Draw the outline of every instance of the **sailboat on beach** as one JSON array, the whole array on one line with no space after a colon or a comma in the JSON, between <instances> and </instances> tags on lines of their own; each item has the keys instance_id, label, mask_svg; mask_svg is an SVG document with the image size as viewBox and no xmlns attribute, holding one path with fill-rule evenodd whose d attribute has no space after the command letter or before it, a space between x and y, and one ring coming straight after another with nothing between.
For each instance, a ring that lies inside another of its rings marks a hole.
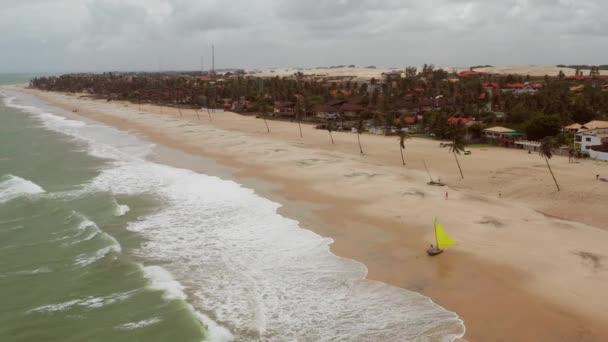
<instances>
[{"instance_id":1,"label":"sailboat on beach","mask_svg":"<svg viewBox=\"0 0 608 342\"><path fill-rule=\"evenodd\" d=\"M431 245L429 249L427 249L427 253L431 256L435 256L441 254L445 248L456 245L458 243L450 237L448 235L441 224L437 221L436 217L434 224L434 231L435 235L436 243L435 245Z\"/></svg>"}]
</instances>

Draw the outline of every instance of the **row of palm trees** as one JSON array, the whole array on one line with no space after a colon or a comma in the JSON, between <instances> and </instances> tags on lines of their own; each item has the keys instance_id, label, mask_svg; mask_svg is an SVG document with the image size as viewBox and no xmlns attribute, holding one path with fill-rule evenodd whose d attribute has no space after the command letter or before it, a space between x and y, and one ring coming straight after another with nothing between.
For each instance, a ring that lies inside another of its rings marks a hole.
<instances>
[{"instance_id":1,"label":"row of palm trees","mask_svg":"<svg viewBox=\"0 0 608 342\"><path fill-rule=\"evenodd\" d=\"M296 115L300 137L304 137L300 123L309 115L314 104L322 103L331 99L330 90L349 90L368 109L360 115L357 130L357 136L360 154L364 155L360 136L363 131L363 120L380 118L385 123L387 133L398 115L399 103L405 93L409 94L409 100L414 107L438 94L450 100L440 110L447 115L460 112L464 115L480 113L488 101L478 98L485 91L482 87L482 82L493 81L500 83L522 81L521 78L495 76L467 77L456 83L446 82L447 77L454 77L444 71L431 66L424 69L422 73L399 80L396 84L380 83L376 80L358 85L352 82L326 84L289 78L273 78L233 77L221 82L215 79L205 79L189 75L147 74L77 74L38 78L31 81L31 87L52 91L87 92L97 96L131 101L139 103L152 103L177 107L181 116L182 107L194 108L200 120L199 108L206 106L209 120L213 120L209 108L216 108L226 101L235 101L243 98L255 101L258 111L262 111L267 133L271 131L267 121L269 108L276 101L293 101L297 102ZM516 122L521 119L516 113L532 109L562 114L564 122L585 115L595 118L604 115L608 106L608 93L590 85L582 93L572 94L567 87L571 84L564 80L546 79L544 89L533 95L499 94L491 99L507 111L505 122ZM457 156L464 150L463 138L445 133L453 141L452 150L462 178L465 178ZM405 149L406 134L399 129L399 142L401 155ZM328 132L333 145L332 124L328 123ZM375 86L374 90L369 92L367 86ZM423 89L414 93L413 89Z\"/></svg>"}]
</instances>

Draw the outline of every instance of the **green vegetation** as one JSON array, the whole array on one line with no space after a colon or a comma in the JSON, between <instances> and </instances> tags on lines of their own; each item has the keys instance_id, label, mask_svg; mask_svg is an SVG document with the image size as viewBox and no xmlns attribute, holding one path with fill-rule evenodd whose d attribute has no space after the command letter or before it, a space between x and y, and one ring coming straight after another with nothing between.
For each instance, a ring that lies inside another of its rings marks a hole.
<instances>
[{"instance_id":1,"label":"green vegetation","mask_svg":"<svg viewBox=\"0 0 608 342\"><path fill-rule=\"evenodd\" d=\"M299 72L289 77L277 77L261 78L238 72L222 75L204 75L200 73L128 73L72 74L55 77L43 77L32 80L30 86L43 90L90 94L95 97L110 100L125 100L140 104L149 103L176 107L181 114L185 108L196 109L207 108L210 121L212 120L209 108L225 108L238 112L260 113L264 120L278 117L300 122L324 120L316 117L317 108L330 105L340 99L364 110L339 119L352 122L346 126L341 124L333 127L385 127L385 134L392 134L397 121L419 134L428 134L440 139L452 139L450 118L468 118L484 123L469 125L465 131L465 138L473 143L482 141L483 129L492 126L502 126L526 133L531 140L539 140L549 136L557 136L561 127L576 122L580 123L608 119L608 80L595 72L606 66L595 67L591 76L575 78L555 75L535 78L530 76L478 74L463 76L426 64L420 69L409 67L388 76L390 80L372 79L365 83L349 78L340 79L314 78ZM277 114L273 108L278 103L291 103L294 111ZM405 118L411 118L406 125ZM363 133L363 128L357 131Z\"/></svg>"},{"instance_id":2,"label":"green vegetation","mask_svg":"<svg viewBox=\"0 0 608 342\"><path fill-rule=\"evenodd\" d=\"M526 126L525 131L526 135L529 140L539 141L547 137L551 137L555 136L559 134L561 130L561 126L559 117L555 116L547 116L542 114L533 118Z\"/></svg>"}]
</instances>

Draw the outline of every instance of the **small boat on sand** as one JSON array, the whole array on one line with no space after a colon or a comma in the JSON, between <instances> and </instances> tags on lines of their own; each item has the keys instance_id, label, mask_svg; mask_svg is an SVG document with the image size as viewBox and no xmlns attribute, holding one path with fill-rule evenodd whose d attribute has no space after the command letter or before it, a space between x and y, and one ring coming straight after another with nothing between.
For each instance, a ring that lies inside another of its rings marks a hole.
<instances>
[{"instance_id":1,"label":"small boat on sand","mask_svg":"<svg viewBox=\"0 0 608 342\"><path fill-rule=\"evenodd\" d=\"M434 231L435 235L436 243L435 245L431 245L429 249L427 249L427 254L430 256L435 256L443 253L444 249L448 247L453 246L457 244L457 242L448 236L442 225L438 223L437 219L435 219L434 226Z\"/></svg>"}]
</instances>

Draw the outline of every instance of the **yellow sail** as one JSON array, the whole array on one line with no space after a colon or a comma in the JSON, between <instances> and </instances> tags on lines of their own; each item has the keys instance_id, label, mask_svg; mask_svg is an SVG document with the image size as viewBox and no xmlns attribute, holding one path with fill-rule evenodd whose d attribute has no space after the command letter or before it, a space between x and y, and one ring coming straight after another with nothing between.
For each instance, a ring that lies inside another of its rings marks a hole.
<instances>
[{"instance_id":1,"label":"yellow sail","mask_svg":"<svg viewBox=\"0 0 608 342\"><path fill-rule=\"evenodd\" d=\"M443 249L447 247L453 246L457 244L458 243L448 236L443 227L437 222L435 222L435 231L437 243L437 247L440 249Z\"/></svg>"}]
</instances>

